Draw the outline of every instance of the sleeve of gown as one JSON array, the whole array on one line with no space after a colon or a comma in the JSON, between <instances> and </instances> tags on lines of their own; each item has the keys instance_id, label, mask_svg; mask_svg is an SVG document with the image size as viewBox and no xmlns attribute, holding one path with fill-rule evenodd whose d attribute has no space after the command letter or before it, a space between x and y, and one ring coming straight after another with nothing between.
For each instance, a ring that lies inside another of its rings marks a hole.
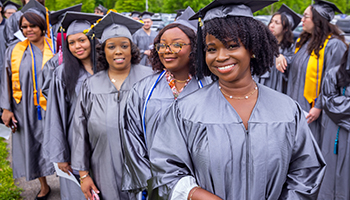
<instances>
[{"instance_id":1,"label":"sleeve of gown","mask_svg":"<svg viewBox=\"0 0 350 200\"><path fill-rule=\"evenodd\" d=\"M43 86L42 87L42 92L45 98L47 99L49 94L49 90L50 84L52 77L53 72L54 70L58 65L58 55L60 54L56 54L56 55L46 62L43 68L42 73Z\"/></svg>"},{"instance_id":2,"label":"sleeve of gown","mask_svg":"<svg viewBox=\"0 0 350 200\"><path fill-rule=\"evenodd\" d=\"M11 105L12 97L12 79L11 64L11 60L12 48L8 48L6 51L5 56L4 68L2 71L2 72L0 80L0 106L2 109L6 109L12 111Z\"/></svg>"},{"instance_id":3,"label":"sleeve of gown","mask_svg":"<svg viewBox=\"0 0 350 200\"><path fill-rule=\"evenodd\" d=\"M13 14L7 21L4 28L4 36L6 44L7 48L8 47L18 42L19 40L14 36L15 32L17 26L18 27L17 15ZM20 12L19 10L18 12Z\"/></svg>"},{"instance_id":4,"label":"sleeve of gown","mask_svg":"<svg viewBox=\"0 0 350 200\"><path fill-rule=\"evenodd\" d=\"M49 89L49 97L47 103L47 109L45 122L44 141L44 150L48 152L50 162L70 162L70 148L68 144L67 136L68 126L67 122L68 120L68 114L67 103L65 99L66 95L64 86L61 80L59 80L55 72L52 76L52 80Z\"/></svg>"},{"instance_id":5,"label":"sleeve of gown","mask_svg":"<svg viewBox=\"0 0 350 200\"><path fill-rule=\"evenodd\" d=\"M342 93L343 89L341 87L340 92L338 87L337 86L337 80L336 76L337 70L333 70L329 71L324 78L322 90L323 92L323 98L322 100L323 104L323 108L327 115L331 118L333 122L347 129L350 127L350 97L348 96L343 96Z\"/></svg>"},{"instance_id":6,"label":"sleeve of gown","mask_svg":"<svg viewBox=\"0 0 350 200\"><path fill-rule=\"evenodd\" d=\"M317 144L314 139L308 126L305 118L299 105L295 117L295 130L293 150L291 158L288 172L286 181L283 187L281 195L279 199L284 199L292 200L299 199L312 199L316 200L325 171L325 167L326 165L321 152Z\"/></svg>"},{"instance_id":7,"label":"sleeve of gown","mask_svg":"<svg viewBox=\"0 0 350 200\"><path fill-rule=\"evenodd\" d=\"M138 92L133 88L130 92L127 102L124 117L124 125L123 137L124 155L125 159L124 163L123 182L123 190L140 190L146 188L147 184L147 180L151 177L149 159L147 149L145 143L145 139L143 130L142 125L142 115L143 101L139 97Z\"/></svg>"},{"instance_id":8,"label":"sleeve of gown","mask_svg":"<svg viewBox=\"0 0 350 200\"><path fill-rule=\"evenodd\" d=\"M150 183L153 190L150 195L150 199L171 199L171 195L176 184L181 178L188 176L194 176L194 172L187 142L186 129L192 131L196 131L194 127L183 121L180 116L180 113L175 102L166 113L167 113L161 120L160 126L156 132L150 151L150 157L152 176Z\"/></svg>"},{"instance_id":9,"label":"sleeve of gown","mask_svg":"<svg viewBox=\"0 0 350 200\"><path fill-rule=\"evenodd\" d=\"M323 75L322 82L325 75L329 70L341 64L341 60L347 48L346 44L341 41L342 40L337 39L333 39L329 41L329 43L332 42L329 47L329 48L326 49L326 52L323 69ZM322 89L315 104L316 109L317 108L322 109L322 100L323 98Z\"/></svg>"},{"instance_id":10,"label":"sleeve of gown","mask_svg":"<svg viewBox=\"0 0 350 200\"><path fill-rule=\"evenodd\" d=\"M87 88L86 79L81 88L79 96L77 100L75 111L73 119L73 138L72 145L71 158L72 168L76 170L83 171L88 171L90 168L90 164L91 152L92 152L89 140L88 127L88 117L92 99L90 93Z\"/></svg>"}]
</instances>

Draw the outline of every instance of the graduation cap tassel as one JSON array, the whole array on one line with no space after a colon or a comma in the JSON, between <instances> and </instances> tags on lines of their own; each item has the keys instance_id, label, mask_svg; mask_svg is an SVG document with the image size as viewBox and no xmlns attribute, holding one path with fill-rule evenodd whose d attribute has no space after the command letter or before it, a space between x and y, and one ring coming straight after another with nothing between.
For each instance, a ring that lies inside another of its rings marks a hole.
<instances>
[{"instance_id":1,"label":"graduation cap tassel","mask_svg":"<svg viewBox=\"0 0 350 200\"><path fill-rule=\"evenodd\" d=\"M91 37L91 43L93 46L92 51L92 55L93 69L94 75L97 71L96 64L96 53L95 42L95 38L94 40L95 36L95 33L93 33Z\"/></svg>"},{"instance_id":2,"label":"graduation cap tassel","mask_svg":"<svg viewBox=\"0 0 350 200\"><path fill-rule=\"evenodd\" d=\"M202 27L203 26L201 10L199 12L198 24L197 35L197 70L197 75L198 79L202 79L203 77L203 44Z\"/></svg>"}]
</instances>

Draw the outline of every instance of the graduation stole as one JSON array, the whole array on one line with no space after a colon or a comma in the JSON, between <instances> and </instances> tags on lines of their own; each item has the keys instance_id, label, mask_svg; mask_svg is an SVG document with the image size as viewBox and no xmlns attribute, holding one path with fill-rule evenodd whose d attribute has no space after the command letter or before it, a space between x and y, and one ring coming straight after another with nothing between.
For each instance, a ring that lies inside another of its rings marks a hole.
<instances>
[{"instance_id":1,"label":"graduation stole","mask_svg":"<svg viewBox=\"0 0 350 200\"><path fill-rule=\"evenodd\" d=\"M23 55L25 51L29 46L31 54L32 62L32 71L33 87L34 105L38 107L38 119L41 120L41 113L40 108L46 109L46 100L41 91L38 98L38 89L37 82L36 67L35 56L34 51L31 44L28 39L24 40L26 41L18 42L14 48L11 55L11 61L12 83L13 97L17 104L21 101L22 93L20 85L19 74L19 70ZM43 56L42 64L41 69L42 69L44 65L47 61L53 57L53 53L50 44L51 40L45 37Z\"/></svg>"},{"instance_id":2,"label":"graduation stole","mask_svg":"<svg viewBox=\"0 0 350 200\"><path fill-rule=\"evenodd\" d=\"M304 90L304 96L307 101L314 107L316 101L319 94L320 89L321 85L321 81L323 70L324 58L325 48L328 42L331 37L331 35L329 35L324 42L323 46L319 52L319 58L314 52L314 50L311 54L308 63L306 72ZM300 47L295 48L295 54L299 51ZM299 42L301 38L298 38L297 42Z\"/></svg>"}]
</instances>

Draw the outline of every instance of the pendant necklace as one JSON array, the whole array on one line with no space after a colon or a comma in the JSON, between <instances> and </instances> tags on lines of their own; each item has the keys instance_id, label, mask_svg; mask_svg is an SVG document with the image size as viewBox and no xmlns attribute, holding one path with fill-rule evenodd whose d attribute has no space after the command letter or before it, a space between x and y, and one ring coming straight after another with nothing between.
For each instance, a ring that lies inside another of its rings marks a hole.
<instances>
[{"instance_id":1,"label":"pendant necklace","mask_svg":"<svg viewBox=\"0 0 350 200\"><path fill-rule=\"evenodd\" d=\"M219 86L219 89L222 93L223 94L231 99L239 99L237 100L247 99L251 96L256 92L258 88L257 89L257 85L255 85L254 90L249 93L243 97L235 97L231 95L227 94L222 90L221 86Z\"/></svg>"}]
</instances>

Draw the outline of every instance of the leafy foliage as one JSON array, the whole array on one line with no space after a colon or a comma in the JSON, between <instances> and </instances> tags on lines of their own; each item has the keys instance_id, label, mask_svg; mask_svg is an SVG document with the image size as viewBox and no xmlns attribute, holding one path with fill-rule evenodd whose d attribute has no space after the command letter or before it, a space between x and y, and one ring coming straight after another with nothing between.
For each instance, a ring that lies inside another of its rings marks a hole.
<instances>
[{"instance_id":1,"label":"leafy foliage","mask_svg":"<svg viewBox=\"0 0 350 200\"><path fill-rule=\"evenodd\" d=\"M6 143L3 138L0 138L0 199L3 200L15 200L22 199L22 197L20 196L22 189L18 188L14 183L14 181L12 173L12 168L10 167L10 163L7 159L8 155L8 150L6 147Z\"/></svg>"}]
</instances>

